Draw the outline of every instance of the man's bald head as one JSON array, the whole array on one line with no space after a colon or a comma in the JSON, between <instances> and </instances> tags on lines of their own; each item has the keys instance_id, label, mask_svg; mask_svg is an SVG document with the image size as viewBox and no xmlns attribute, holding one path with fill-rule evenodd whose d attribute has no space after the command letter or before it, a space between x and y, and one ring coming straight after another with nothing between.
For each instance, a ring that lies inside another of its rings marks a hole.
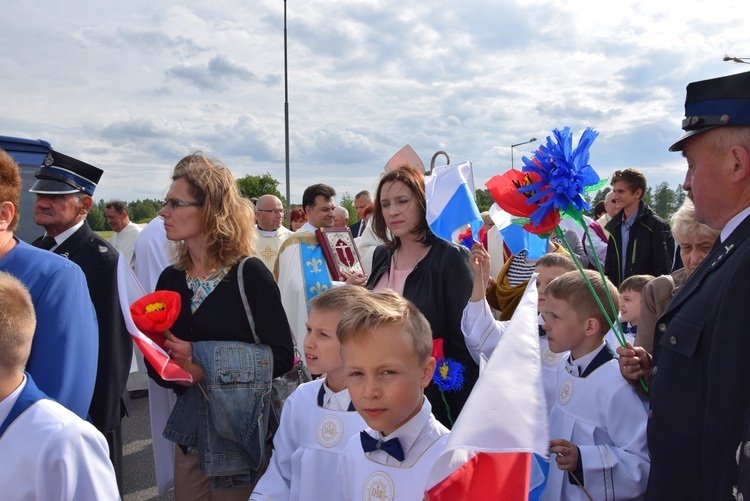
<instances>
[{"instance_id":1,"label":"man's bald head","mask_svg":"<svg viewBox=\"0 0 750 501\"><path fill-rule=\"evenodd\" d=\"M283 220L284 213L283 204L279 198L271 194L265 194L258 198L256 204L257 220L259 229L266 231L276 231L280 227Z\"/></svg>"}]
</instances>

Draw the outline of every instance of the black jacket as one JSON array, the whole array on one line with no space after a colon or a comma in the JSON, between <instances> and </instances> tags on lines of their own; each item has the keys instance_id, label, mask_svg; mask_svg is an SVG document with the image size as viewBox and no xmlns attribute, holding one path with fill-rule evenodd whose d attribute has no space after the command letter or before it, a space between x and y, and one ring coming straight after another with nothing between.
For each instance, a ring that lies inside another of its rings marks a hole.
<instances>
[{"instance_id":1,"label":"black jacket","mask_svg":"<svg viewBox=\"0 0 750 501\"><path fill-rule=\"evenodd\" d=\"M88 223L84 222L83 226L56 248L53 252L66 258L80 266L86 277L89 293L96 312L99 332L99 347L98 366L95 386L89 413L95 427L104 434L119 426L121 419L126 414L126 405L122 398L127 398L125 391L133 353L133 343L125 325L120 305L117 284L117 262L119 254L109 243L92 231ZM38 246L41 238L34 241L32 245Z\"/></svg>"},{"instance_id":2,"label":"black jacket","mask_svg":"<svg viewBox=\"0 0 750 501\"><path fill-rule=\"evenodd\" d=\"M672 271L674 258L674 242L669 225L648 206L641 201L635 221L630 230L627 251L623 257L622 252L622 226L624 210L619 211L604 227L610 234L604 268L605 274L615 286L619 287L623 280L633 275L646 274L657 276L668 274ZM623 276L621 263L623 259L627 260Z\"/></svg>"},{"instance_id":3,"label":"black jacket","mask_svg":"<svg viewBox=\"0 0 750 501\"><path fill-rule=\"evenodd\" d=\"M443 338L445 357L453 359L463 364L466 369L464 387L457 392L445 392L451 411L451 417L455 419L463 406L478 376L478 366L473 360L466 347L461 328L461 320L464 309L471 295L473 276L468 260L469 254L466 248L437 239L427 254L416 266L406 279L403 296L413 302L430 323L433 339ZM367 289L373 289L384 274L389 272L394 250L379 245L374 252L372 271L367 283ZM433 414L446 426L450 426L447 417L445 405L435 385L431 383L425 392L432 405Z\"/></svg>"},{"instance_id":4,"label":"black jacket","mask_svg":"<svg viewBox=\"0 0 750 501\"><path fill-rule=\"evenodd\" d=\"M750 217L747 217L724 242L718 243L682 286L656 324L650 395L651 407L648 429L648 445L652 459L647 498L653 500L684 499L733 500L732 489L737 483L737 464L735 455L742 439L744 420L750 404L750 338L747 319L744 314L750 303L750 289L745 281L750 275Z\"/></svg>"}]
</instances>

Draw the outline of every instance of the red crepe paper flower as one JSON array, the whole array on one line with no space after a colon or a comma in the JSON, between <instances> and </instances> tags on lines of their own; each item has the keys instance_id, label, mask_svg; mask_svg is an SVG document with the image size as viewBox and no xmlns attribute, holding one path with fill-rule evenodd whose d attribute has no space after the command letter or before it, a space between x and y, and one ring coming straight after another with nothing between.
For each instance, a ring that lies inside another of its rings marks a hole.
<instances>
[{"instance_id":1,"label":"red crepe paper flower","mask_svg":"<svg viewBox=\"0 0 750 501\"><path fill-rule=\"evenodd\" d=\"M517 170L510 170L501 175L494 176L486 184L492 197L499 207L515 217L529 218L540 209L542 204L548 199L550 194L536 201L529 201L537 194L533 191L521 191L521 189L541 181L541 175L535 172L525 172ZM538 225L529 222L522 227L527 231L539 235L550 233L558 224L560 220L559 211L548 211Z\"/></svg>"},{"instance_id":2,"label":"red crepe paper flower","mask_svg":"<svg viewBox=\"0 0 750 501\"><path fill-rule=\"evenodd\" d=\"M164 338L169 339L171 334L169 330L172 326L179 315L181 308L181 297L179 293L173 291L161 290L145 295L131 305L130 310L133 320L139 330L146 334L164 349ZM154 336L154 334L162 334L163 336Z\"/></svg>"},{"instance_id":3,"label":"red crepe paper flower","mask_svg":"<svg viewBox=\"0 0 750 501\"><path fill-rule=\"evenodd\" d=\"M432 355L436 360L444 358L443 345L444 340L441 338L433 339L433 346Z\"/></svg>"}]
</instances>

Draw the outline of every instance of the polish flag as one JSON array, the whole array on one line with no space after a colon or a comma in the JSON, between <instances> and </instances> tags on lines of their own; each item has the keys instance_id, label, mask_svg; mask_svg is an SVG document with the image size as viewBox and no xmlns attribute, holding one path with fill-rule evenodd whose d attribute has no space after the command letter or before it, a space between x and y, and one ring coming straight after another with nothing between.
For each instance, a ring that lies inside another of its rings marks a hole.
<instances>
[{"instance_id":1,"label":"polish flag","mask_svg":"<svg viewBox=\"0 0 750 501\"><path fill-rule=\"evenodd\" d=\"M120 304L127 328L132 337L134 342L141 351L144 357L165 381L183 381L192 382L192 376L170 358L165 351L136 327L130 312L130 305L147 294L127 262L120 252L120 259L118 259L117 279Z\"/></svg>"},{"instance_id":2,"label":"polish flag","mask_svg":"<svg viewBox=\"0 0 750 501\"><path fill-rule=\"evenodd\" d=\"M538 332L536 274L534 274L502 338L488 361L449 436L444 451L435 464L431 473L426 499L433 501L464 499L486 499L514 501L539 499L545 487L549 453L548 416L543 387Z\"/></svg>"}]
</instances>

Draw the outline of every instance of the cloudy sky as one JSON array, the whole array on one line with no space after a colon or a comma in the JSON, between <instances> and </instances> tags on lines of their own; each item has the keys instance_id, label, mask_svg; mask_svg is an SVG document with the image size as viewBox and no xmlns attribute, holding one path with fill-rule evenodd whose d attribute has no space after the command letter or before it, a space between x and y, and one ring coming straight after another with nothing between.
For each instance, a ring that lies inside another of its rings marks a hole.
<instances>
[{"instance_id":1,"label":"cloudy sky","mask_svg":"<svg viewBox=\"0 0 750 501\"><path fill-rule=\"evenodd\" d=\"M472 160L477 186L511 167L511 145L535 137L542 141L554 128L571 127L576 137L588 126L601 132L591 150L591 163L603 178L620 168L635 167L644 171L652 185L665 181L674 187L683 180L684 160L666 149L679 136L687 82L750 70L746 65L722 61L722 56L750 57L747 5L739 0L662 0L607 2L588 0L449 1L371 0L291 0L287 3L291 200L298 203L305 187L319 181L330 183L340 194L373 188L385 161L409 142L427 164L435 151L447 150L453 162ZM285 194L283 0L228 0L167 2L150 0L53 2L37 0L4 0L0 25L3 50L0 56L0 134L49 141L55 149L105 169L95 198L160 198L166 193L170 169L183 156L197 149L222 160L238 175L269 173L281 182L280 191ZM516 168L535 145L515 147Z\"/></svg>"}]
</instances>

